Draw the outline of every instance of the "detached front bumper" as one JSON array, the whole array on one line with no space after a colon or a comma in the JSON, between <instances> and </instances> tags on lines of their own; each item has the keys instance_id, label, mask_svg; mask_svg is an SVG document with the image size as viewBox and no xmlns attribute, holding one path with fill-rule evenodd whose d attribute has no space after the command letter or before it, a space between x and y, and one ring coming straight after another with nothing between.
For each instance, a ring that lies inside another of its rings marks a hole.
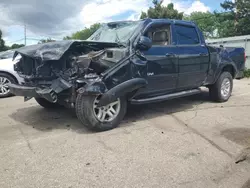
<instances>
[{"instance_id":1,"label":"detached front bumper","mask_svg":"<svg viewBox=\"0 0 250 188\"><path fill-rule=\"evenodd\" d=\"M54 89L48 88L50 87L44 88L32 87L20 85L14 84L9 84L9 88L11 93L17 96L22 96L32 98L32 97L39 98L44 98L53 103L56 103L57 101L57 94L52 90Z\"/></svg>"}]
</instances>

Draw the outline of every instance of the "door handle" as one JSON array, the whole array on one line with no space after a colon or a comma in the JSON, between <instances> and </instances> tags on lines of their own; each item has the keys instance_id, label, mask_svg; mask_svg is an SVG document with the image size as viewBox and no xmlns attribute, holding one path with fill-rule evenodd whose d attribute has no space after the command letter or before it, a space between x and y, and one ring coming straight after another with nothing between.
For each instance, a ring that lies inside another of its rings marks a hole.
<instances>
[{"instance_id":1,"label":"door handle","mask_svg":"<svg viewBox=\"0 0 250 188\"><path fill-rule=\"evenodd\" d=\"M176 57L176 54L172 53L168 53L167 52L166 57Z\"/></svg>"},{"instance_id":2,"label":"door handle","mask_svg":"<svg viewBox=\"0 0 250 188\"><path fill-rule=\"evenodd\" d=\"M205 53L201 53L198 55L203 56L207 56L209 55Z\"/></svg>"}]
</instances>

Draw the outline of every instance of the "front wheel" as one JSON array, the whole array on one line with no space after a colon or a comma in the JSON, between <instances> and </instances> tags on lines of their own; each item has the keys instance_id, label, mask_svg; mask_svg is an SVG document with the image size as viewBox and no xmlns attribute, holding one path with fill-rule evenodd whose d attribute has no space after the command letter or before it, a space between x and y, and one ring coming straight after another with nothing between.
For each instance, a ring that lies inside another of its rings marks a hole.
<instances>
[{"instance_id":1,"label":"front wheel","mask_svg":"<svg viewBox=\"0 0 250 188\"><path fill-rule=\"evenodd\" d=\"M211 86L210 86L209 90L211 99L218 102L227 102L231 95L233 87L233 80L232 75L228 72L223 72L220 76L216 82L216 83Z\"/></svg>"},{"instance_id":2,"label":"front wheel","mask_svg":"<svg viewBox=\"0 0 250 188\"><path fill-rule=\"evenodd\" d=\"M83 125L92 130L99 131L105 131L110 130L117 127L124 117L126 113L127 107L127 102L124 97L119 98L115 101L105 106L101 107L97 107L98 103L101 96L88 96L80 94L78 94L75 107L76 109L76 115Z\"/></svg>"}]
</instances>

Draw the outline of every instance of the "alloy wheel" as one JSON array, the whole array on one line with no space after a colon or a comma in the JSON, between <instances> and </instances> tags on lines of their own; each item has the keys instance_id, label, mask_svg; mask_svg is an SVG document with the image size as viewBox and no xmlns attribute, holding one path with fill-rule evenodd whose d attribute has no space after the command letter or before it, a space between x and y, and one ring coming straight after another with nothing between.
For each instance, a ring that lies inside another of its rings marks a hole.
<instances>
[{"instance_id":1,"label":"alloy wheel","mask_svg":"<svg viewBox=\"0 0 250 188\"><path fill-rule=\"evenodd\" d=\"M226 78L222 81L221 90L221 95L225 98L227 98L230 93L231 87L231 83L229 79L227 78Z\"/></svg>"},{"instance_id":2,"label":"alloy wheel","mask_svg":"<svg viewBox=\"0 0 250 188\"><path fill-rule=\"evenodd\" d=\"M118 99L115 101L105 106L99 107L97 107L97 106L99 102L100 96L98 96L94 101L93 106L94 114L98 121L103 122L110 122L114 120L118 115L120 111L121 107L121 103L120 99Z\"/></svg>"},{"instance_id":3,"label":"alloy wheel","mask_svg":"<svg viewBox=\"0 0 250 188\"><path fill-rule=\"evenodd\" d=\"M8 84L12 82L11 81L5 77L0 77L0 95L3 95L1 96L6 95L9 93L9 89Z\"/></svg>"}]
</instances>

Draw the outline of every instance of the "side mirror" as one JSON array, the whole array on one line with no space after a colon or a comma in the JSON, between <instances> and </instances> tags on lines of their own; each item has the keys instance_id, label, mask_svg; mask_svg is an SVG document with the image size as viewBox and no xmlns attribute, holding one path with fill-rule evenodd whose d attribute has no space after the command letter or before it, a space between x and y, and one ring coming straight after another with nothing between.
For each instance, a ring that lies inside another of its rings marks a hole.
<instances>
[{"instance_id":1,"label":"side mirror","mask_svg":"<svg viewBox=\"0 0 250 188\"><path fill-rule=\"evenodd\" d=\"M136 46L136 49L139 50L145 51L149 50L152 46L152 41L149 37L141 36Z\"/></svg>"}]
</instances>

